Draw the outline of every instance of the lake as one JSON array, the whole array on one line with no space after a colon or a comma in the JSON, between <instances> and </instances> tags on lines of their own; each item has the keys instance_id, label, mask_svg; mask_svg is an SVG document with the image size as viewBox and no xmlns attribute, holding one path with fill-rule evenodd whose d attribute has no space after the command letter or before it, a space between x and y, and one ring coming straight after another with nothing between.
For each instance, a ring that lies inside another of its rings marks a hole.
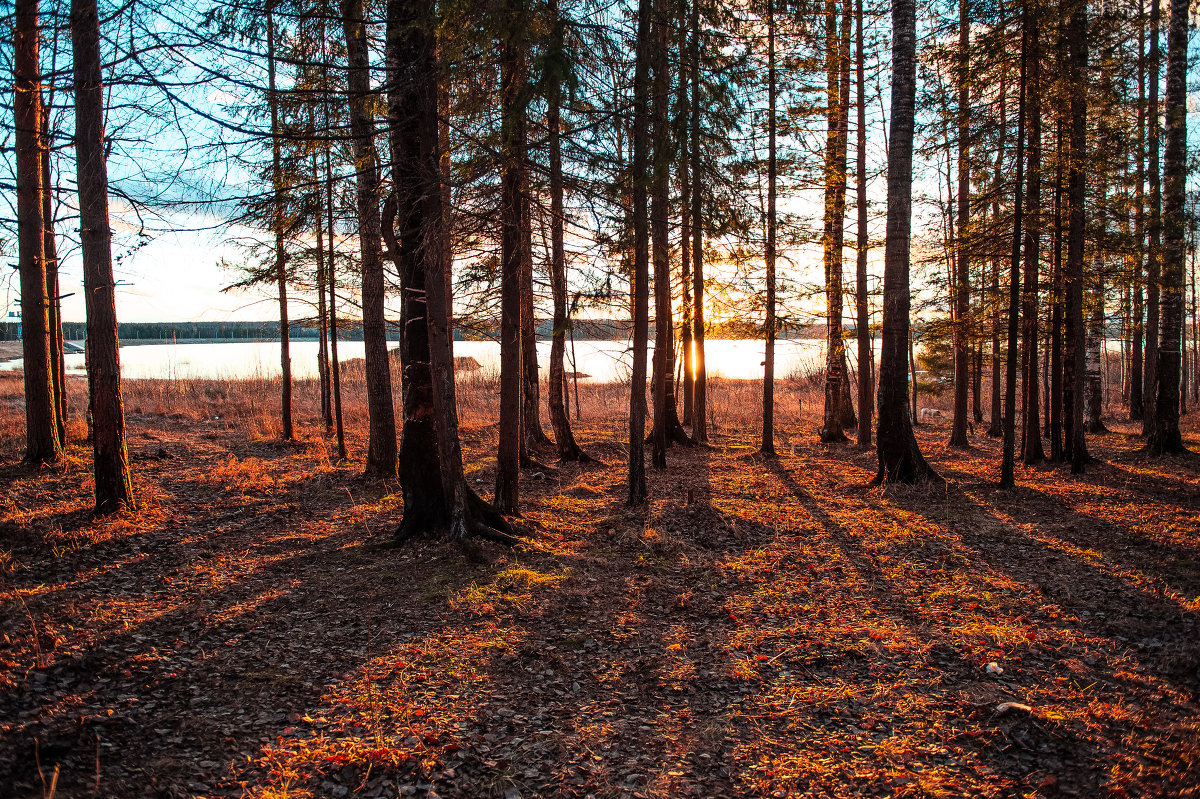
<instances>
[{"instance_id":1,"label":"lake","mask_svg":"<svg viewBox=\"0 0 1200 799\"><path fill-rule=\"evenodd\" d=\"M128 379L225 379L277 378L281 373L278 342L182 343L141 344L121 347L122 375ZM760 340L706 340L708 375L738 379L753 379L762 377L764 345ZM574 349L578 370L597 382L613 382L627 379L632 361L627 341L576 341ZM815 339L779 340L776 347L776 377L785 377L818 368L823 361L824 341ZM487 373L499 373L499 343L492 341L455 341L454 355L473 357ZM297 379L316 378L318 342L305 340L291 342L292 374ZM339 359L343 361L363 358L364 342L339 341ZM65 361L69 374L84 374L83 354L67 354ZM544 378L548 372L550 341L538 341L538 358ZM19 369L22 362L18 359L0 363L0 371ZM571 344L567 342L566 369L572 370Z\"/></svg>"}]
</instances>

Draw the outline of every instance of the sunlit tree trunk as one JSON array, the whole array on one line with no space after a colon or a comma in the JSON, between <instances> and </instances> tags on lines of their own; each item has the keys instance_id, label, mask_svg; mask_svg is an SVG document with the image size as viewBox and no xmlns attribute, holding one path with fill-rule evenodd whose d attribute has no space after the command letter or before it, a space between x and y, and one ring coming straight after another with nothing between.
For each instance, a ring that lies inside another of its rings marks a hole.
<instances>
[{"instance_id":1,"label":"sunlit tree trunk","mask_svg":"<svg viewBox=\"0 0 1200 799\"><path fill-rule=\"evenodd\" d=\"M820 441L831 443L846 440L842 425L842 383L844 379L844 344L842 337L843 296L842 285L842 252L844 240L844 217L846 180L845 109L841 100L841 69L837 6L837 0L825 0L825 52L827 79L826 92L827 125L824 182L824 232L822 242L824 253L826 308L826 366L823 422L819 432Z\"/></svg>"},{"instance_id":2,"label":"sunlit tree trunk","mask_svg":"<svg viewBox=\"0 0 1200 799\"><path fill-rule=\"evenodd\" d=\"M93 421L94 490L96 512L109 513L134 505L123 410L108 201L108 186L104 130L104 91L101 68L99 17L95 0L71 0L71 25L74 59L77 182L79 190L80 233L87 321L89 394Z\"/></svg>"}]
</instances>

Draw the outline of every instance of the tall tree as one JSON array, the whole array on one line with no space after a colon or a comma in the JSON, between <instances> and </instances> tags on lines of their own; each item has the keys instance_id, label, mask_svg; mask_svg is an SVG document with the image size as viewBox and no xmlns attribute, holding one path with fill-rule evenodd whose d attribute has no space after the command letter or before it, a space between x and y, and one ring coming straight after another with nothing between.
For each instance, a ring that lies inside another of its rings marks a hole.
<instances>
[{"instance_id":1,"label":"tall tree","mask_svg":"<svg viewBox=\"0 0 1200 799\"><path fill-rule=\"evenodd\" d=\"M76 131L75 141L88 348L88 383L92 416L95 508L98 513L114 512L134 505L123 409L108 203L108 184L104 129L105 99L101 65L99 17L95 0L72 0L70 17L73 49Z\"/></svg>"},{"instance_id":2,"label":"tall tree","mask_svg":"<svg viewBox=\"0 0 1200 799\"><path fill-rule=\"evenodd\" d=\"M854 145L854 178L857 182L855 198L858 208L858 236L854 269L854 315L858 345L858 446L871 446L871 396L874 392L875 364L875 352L871 345L871 323L868 288L866 284L866 259L870 245L866 223L868 219L868 198L866 194L866 50L863 29L863 0L855 0L854 5L854 47L857 51L856 72L858 119L857 141Z\"/></svg>"},{"instance_id":3,"label":"tall tree","mask_svg":"<svg viewBox=\"0 0 1200 799\"><path fill-rule=\"evenodd\" d=\"M824 255L826 306L826 366L823 422L819 432L820 441L829 443L847 440L842 427L844 364L844 344L842 336L843 294L842 274L846 181L846 135L848 114L841 97L841 39L838 32L837 0L825 0L825 52L827 79L826 92L826 139L824 184L824 230L822 241Z\"/></svg>"},{"instance_id":4,"label":"tall tree","mask_svg":"<svg viewBox=\"0 0 1200 799\"><path fill-rule=\"evenodd\" d=\"M633 507L646 501L647 495L644 456L646 401L646 355L648 343L648 296L649 246L648 185L650 176L649 119L650 67L653 5L651 0L639 0L638 8L633 95L634 110L633 127L632 193L634 238L633 270L630 281L633 330L632 350L633 354L629 419L629 457L627 487L627 503Z\"/></svg>"},{"instance_id":5,"label":"tall tree","mask_svg":"<svg viewBox=\"0 0 1200 799\"><path fill-rule=\"evenodd\" d=\"M15 3L13 51L14 75L14 114L17 181L18 255L21 289L23 364L26 418L26 463L45 464L58 461L62 455L62 443L59 438L52 377L49 299L46 282L43 193L49 189L43 183L41 156L41 81L37 0L19 0Z\"/></svg>"},{"instance_id":6,"label":"tall tree","mask_svg":"<svg viewBox=\"0 0 1200 799\"><path fill-rule=\"evenodd\" d=\"M1086 77L1088 68L1086 3L1082 0L1076 0L1072 5L1067 27L1068 54L1067 83L1070 96L1070 135L1068 159L1068 225L1067 260L1064 277L1066 291L1065 358L1064 383L1071 385L1067 432L1073 473L1081 473L1089 459L1086 447L1084 420L1085 362L1083 300L1086 180L1084 167L1087 125ZM1064 385L1064 408L1068 404Z\"/></svg>"},{"instance_id":7,"label":"tall tree","mask_svg":"<svg viewBox=\"0 0 1200 799\"><path fill-rule=\"evenodd\" d=\"M431 0L388 0L387 44L389 135L392 154L395 216L399 222L396 236L390 243L402 275L404 340L401 346L404 420L400 451L400 479L404 496L404 516L395 534L401 541L418 535L446 535L461 542L473 534L510 545L515 542L508 524L465 484L459 441L449 323L450 298L445 277L447 236L442 179L438 104L440 68L437 60L435 3Z\"/></svg>"},{"instance_id":8,"label":"tall tree","mask_svg":"<svg viewBox=\"0 0 1200 799\"><path fill-rule=\"evenodd\" d=\"M879 466L874 483L913 483L942 480L923 458L914 434L908 408L908 365L906 357L910 325L909 275L913 144L915 119L916 61L915 0L894 0L892 7L892 80L890 133L888 143L887 210L887 230L885 250L882 338L879 373L877 450Z\"/></svg>"},{"instance_id":9,"label":"tall tree","mask_svg":"<svg viewBox=\"0 0 1200 799\"><path fill-rule=\"evenodd\" d=\"M397 444L390 369L387 351L384 309L384 272L381 256L381 224L380 220L378 156L374 141L371 110L372 96L369 72L369 58L363 0L342 0L341 7L348 61L347 80L350 126L355 164L362 280L362 307L369 432L366 474L373 478L393 478L397 476Z\"/></svg>"},{"instance_id":10,"label":"tall tree","mask_svg":"<svg viewBox=\"0 0 1200 799\"><path fill-rule=\"evenodd\" d=\"M522 305L521 288L523 249L522 195L525 184L525 57L522 46L511 33L505 33L500 45L501 157L501 205L500 216L501 238L501 374L496 486L493 502L497 511L511 515L518 514L522 413ZM522 14L522 0L515 0L508 4L513 13L510 22L515 25Z\"/></svg>"},{"instance_id":11,"label":"tall tree","mask_svg":"<svg viewBox=\"0 0 1200 799\"><path fill-rule=\"evenodd\" d=\"M857 223L856 260L856 320L859 410L857 440L858 446L867 447L871 442L873 394L874 358L869 321L868 264L868 215L866 137L866 109L865 48L863 0L855 0L856 80L857 129L856 134L856 189Z\"/></svg>"},{"instance_id":12,"label":"tall tree","mask_svg":"<svg viewBox=\"0 0 1200 799\"><path fill-rule=\"evenodd\" d=\"M692 314L692 413L691 417L693 438L698 442L708 442L706 397L707 377L705 354L705 321L704 234L705 226L704 205L705 185L700 138L701 127L700 66L701 34L699 20L699 0L691 0L689 24L689 70L691 82L690 137L691 194L692 206L691 212L692 296L693 305Z\"/></svg>"},{"instance_id":13,"label":"tall tree","mask_svg":"<svg viewBox=\"0 0 1200 799\"><path fill-rule=\"evenodd\" d=\"M1184 327L1186 192L1186 138L1187 104L1186 84L1189 4L1186 0L1172 0L1169 20L1166 107L1166 130L1163 175L1165 184L1163 216L1164 238L1161 279L1161 332L1157 350L1156 387L1153 423L1145 450L1153 455L1186 453L1179 427L1181 397L1182 346Z\"/></svg>"},{"instance_id":14,"label":"tall tree","mask_svg":"<svg viewBox=\"0 0 1200 799\"><path fill-rule=\"evenodd\" d=\"M1147 129L1149 209L1146 282L1147 286L1143 383L1143 435L1150 435L1154 428L1154 414L1156 410L1156 399L1160 312L1160 291L1162 248L1162 204L1160 158L1160 113L1159 94L1161 55L1159 44L1161 21L1160 0L1150 0L1150 45L1147 63L1148 68Z\"/></svg>"},{"instance_id":15,"label":"tall tree","mask_svg":"<svg viewBox=\"0 0 1200 799\"><path fill-rule=\"evenodd\" d=\"M957 106L958 146L957 179L957 240L955 249L954 312L954 401L953 424L949 445L956 447L967 447L969 371L970 333L970 263L967 245L970 221L970 31L969 0L959 0L958 47L956 78L958 91Z\"/></svg>"},{"instance_id":16,"label":"tall tree","mask_svg":"<svg viewBox=\"0 0 1200 799\"><path fill-rule=\"evenodd\" d=\"M1042 223L1041 184L1042 155L1041 96L1042 90L1040 36L1041 6L1030 2L1032 8L1024 13L1033 18L1030 23L1027 86L1027 105L1028 123L1026 211L1024 229L1024 268L1021 314L1022 318L1023 404L1023 419L1021 453L1023 464L1032 465L1046 459L1041 440L1038 349L1040 236Z\"/></svg>"},{"instance_id":17,"label":"tall tree","mask_svg":"<svg viewBox=\"0 0 1200 799\"><path fill-rule=\"evenodd\" d=\"M1030 48L1033 24L1027 7L1022 7L1021 19L1020 73L1018 88L1017 127L1013 211L1012 245L1010 265L1004 415L1000 487L1012 489L1015 485L1015 439L1018 348L1018 335L1020 315L1020 262L1022 238L1025 153L1025 141L1029 91L1028 80L1029 64L1031 59Z\"/></svg>"},{"instance_id":18,"label":"tall tree","mask_svg":"<svg viewBox=\"0 0 1200 799\"><path fill-rule=\"evenodd\" d=\"M777 210L776 206L777 184L777 126L776 113L777 91L776 56L776 33L774 9L774 0L767 0L766 6L767 42L767 73L768 101L767 126L768 141L766 242L764 255L766 274L766 304L762 431L760 450L765 457L775 455L774 440L774 387L776 324L776 244Z\"/></svg>"},{"instance_id":19,"label":"tall tree","mask_svg":"<svg viewBox=\"0 0 1200 799\"><path fill-rule=\"evenodd\" d=\"M282 436L285 441L294 439L290 345L290 327L288 317L288 282L283 201L285 190L281 160L282 133L279 108L280 102L277 86L277 54L276 49L275 0L269 0L266 5L268 91L267 96L271 128L272 167L271 176L273 197L271 226L274 237L274 271L278 290L281 373L281 414Z\"/></svg>"},{"instance_id":20,"label":"tall tree","mask_svg":"<svg viewBox=\"0 0 1200 799\"><path fill-rule=\"evenodd\" d=\"M549 155L549 174L551 241L550 273L553 307L553 320L548 393L549 414L560 460L586 462L591 460L578 444L573 434L564 400L565 382L564 357L568 322L565 238L564 186L561 147L562 128L561 115L564 85L568 79L570 65L565 45L565 21L561 16L558 0L548 0L551 29L548 52L543 60L547 84L547 128Z\"/></svg>"}]
</instances>

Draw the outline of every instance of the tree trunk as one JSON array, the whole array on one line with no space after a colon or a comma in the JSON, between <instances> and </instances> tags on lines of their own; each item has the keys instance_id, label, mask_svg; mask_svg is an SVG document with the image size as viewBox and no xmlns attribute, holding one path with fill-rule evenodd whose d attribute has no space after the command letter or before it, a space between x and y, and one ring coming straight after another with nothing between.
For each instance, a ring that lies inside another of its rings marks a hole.
<instances>
[{"instance_id":1,"label":"tree trunk","mask_svg":"<svg viewBox=\"0 0 1200 799\"><path fill-rule=\"evenodd\" d=\"M591 460L575 440L564 400L565 385L564 362L567 325L567 289L564 232L564 194L561 152L561 118L562 90L560 80L565 63L563 21L560 16L558 0L548 0L553 29L550 41L553 49L549 56L552 73L548 96L547 123L549 151L549 184L551 207L551 235L552 249L550 272L553 306L553 321L548 393L549 413L560 461L586 462Z\"/></svg>"},{"instance_id":2,"label":"tree trunk","mask_svg":"<svg viewBox=\"0 0 1200 799\"><path fill-rule=\"evenodd\" d=\"M99 19L95 0L71 0L71 26L74 56L77 180L79 192L80 229L87 322L89 396L92 413L96 513L109 513L134 505L123 411L108 204L108 186L104 136L104 92L101 67Z\"/></svg>"},{"instance_id":3,"label":"tree trunk","mask_svg":"<svg viewBox=\"0 0 1200 799\"><path fill-rule=\"evenodd\" d=\"M856 332L857 338L859 415L858 420L857 443L864 448L870 446L872 434L874 356L870 331L868 277L867 267L869 246L868 227L868 204L866 166L866 99L864 21L862 0L855 0L856 31L856 81L857 85L856 178L857 226L856 253Z\"/></svg>"},{"instance_id":4,"label":"tree trunk","mask_svg":"<svg viewBox=\"0 0 1200 799\"><path fill-rule=\"evenodd\" d=\"M524 163L524 111L521 88L524 82L523 51L516 43L506 41L501 44L501 147L502 163L501 186L501 368L499 436L494 507L501 513L515 516L518 512L522 413L521 398L522 392L521 321L522 313L521 290L523 237L522 198Z\"/></svg>"},{"instance_id":5,"label":"tree trunk","mask_svg":"<svg viewBox=\"0 0 1200 799\"><path fill-rule=\"evenodd\" d=\"M331 388L334 423L339 463L347 458L344 433L340 373L340 363L338 355L338 331L335 232L333 190L334 181L331 160L332 142L327 140L323 145L325 204L325 209L329 242L327 283L329 295L328 311L329 321ZM323 17L319 24L322 46L322 86L330 87L328 72L329 58L326 49L326 23ZM323 98L324 121L327 129L333 129L333 118L329 97L330 92L326 91Z\"/></svg>"},{"instance_id":6,"label":"tree trunk","mask_svg":"<svg viewBox=\"0 0 1200 799\"><path fill-rule=\"evenodd\" d=\"M990 296L992 337L990 358L991 374L990 397L990 423L986 435L1000 438L1003 434L1001 382L1001 294L999 257L993 256L991 264ZM999 137L993 171L993 199L991 214L993 224L998 226L1000 222L999 198L1003 179L1003 161L1007 139L1007 82L1002 79L1000 88L999 109ZM1003 10L1001 10L1000 27L1004 26Z\"/></svg>"},{"instance_id":7,"label":"tree trunk","mask_svg":"<svg viewBox=\"0 0 1200 799\"><path fill-rule=\"evenodd\" d=\"M891 128L889 138L887 193L888 206L885 257L882 340L879 373L877 450L879 467L874 483L942 481L922 456L914 434L908 408L908 368L904 351L909 337L910 319L909 275L913 142L914 137L916 49L915 0L894 0L892 8L893 35L892 58Z\"/></svg>"},{"instance_id":8,"label":"tree trunk","mask_svg":"<svg viewBox=\"0 0 1200 799\"><path fill-rule=\"evenodd\" d=\"M1168 49L1166 111L1167 120L1163 172L1165 184L1164 211L1164 244L1162 264L1161 327L1156 373L1157 383L1152 429L1146 443L1146 452L1152 455L1179 454L1187 451L1182 440L1179 424L1181 394L1182 345L1184 326L1186 187L1186 136L1187 106L1186 83L1188 31L1188 4L1186 0L1172 0L1168 32Z\"/></svg>"},{"instance_id":9,"label":"tree trunk","mask_svg":"<svg viewBox=\"0 0 1200 799\"><path fill-rule=\"evenodd\" d=\"M521 272L520 276L521 314L522 423L521 428L525 452L522 466L531 467L537 465L533 458L536 446L550 442L542 428L540 420L540 380L537 349L537 324L534 305L531 191L527 153L525 109L523 108L517 126L521 136L520 148L522 160L520 202L521 226ZM523 64L522 73L527 69Z\"/></svg>"},{"instance_id":10,"label":"tree trunk","mask_svg":"<svg viewBox=\"0 0 1200 799\"><path fill-rule=\"evenodd\" d=\"M767 0L766 12L768 72L767 76L768 100L767 132L768 138L766 242L764 255L766 275L766 316L764 330L765 337L762 428L760 451L765 456L775 456L774 437L774 388L776 325L776 240L777 210L776 206L777 184L776 137L777 133L776 116L777 88L775 38L774 0Z\"/></svg>"},{"instance_id":11,"label":"tree trunk","mask_svg":"<svg viewBox=\"0 0 1200 799\"><path fill-rule=\"evenodd\" d=\"M62 455L53 385L51 357L50 299L47 295L43 193L49 189L43 183L41 151L41 93L39 51L38 0L17 0L14 7L13 63L14 67L14 113L17 191L18 253L21 293L23 371L26 415L26 463L45 464L57 462Z\"/></svg>"},{"instance_id":12,"label":"tree trunk","mask_svg":"<svg viewBox=\"0 0 1200 799\"><path fill-rule=\"evenodd\" d=\"M271 124L272 150L272 182L273 198L272 227L274 236L275 276L277 281L280 329L281 389L281 423L283 440L294 440L290 349L290 330L287 293L287 256L284 244L283 197L287 189L284 185L281 163L281 143L282 135L279 118L279 100L276 85L276 57L275 30L273 14L274 2L269 2L266 7L267 36L268 102Z\"/></svg>"},{"instance_id":13,"label":"tree trunk","mask_svg":"<svg viewBox=\"0 0 1200 799\"><path fill-rule=\"evenodd\" d=\"M846 180L845 109L841 99L841 39L838 32L837 0L825 0L825 52L827 79L826 94L827 133L826 138L824 185L824 232L822 241L824 253L826 308L826 368L823 422L818 435L822 442L833 443L847 440L842 428L842 391L844 355L844 343L842 339L843 292L842 287L842 252L844 241L844 219Z\"/></svg>"},{"instance_id":14,"label":"tree trunk","mask_svg":"<svg viewBox=\"0 0 1200 799\"><path fill-rule=\"evenodd\" d=\"M49 117L54 95L52 84L41 114L41 143L40 162L42 179L43 242L48 308L48 326L50 349L50 366L57 433L60 445L65 449L67 442L66 424L68 417L66 389L59 270L52 198L51 163L50 155L52 142L49 124ZM52 58L50 69L56 69L56 58ZM57 33L55 33L55 57L57 54Z\"/></svg>"},{"instance_id":15,"label":"tree trunk","mask_svg":"<svg viewBox=\"0 0 1200 799\"><path fill-rule=\"evenodd\" d=\"M1059 113L1056 134L1056 168L1053 213L1054 230L1052 247L1051 312L1050 373L1051 384L1048 399L1049 421L1050 461L1060 463L1064 460L1065 450L1063 442L1064 380L1063 351L1064 299L1064 281L1062 255L1063 235L1062 207L1064 190L1063 180L1064 132L1063 116Z\"/></svg>"},{"instance_id":16,"label":"tree trunk","mask_svg":"<svg viewBox=\"0 0 1200 799\"><path fill-rule=\"evenodd\" d=\"M681 379L683 399L682 425L692 425L693 391L692 294L691 275L692 253L692 193L688 139L690 122L688 90L689 62L684 56L688 41L688 0L680 0L678 26L679 33L678 48L680 52L677 87L677 104L676 111L679 160L678 173L680 184L680 255L682 292L680 338L683 366Z\"/></svg>"},{"instance_id":17,"label":"tree trunk","mask_svg":"<svg viewBox=\"0 0 1200 799\"><path fill-rule=\"evenodd\" d=\"M1026 368L1023 375L1024 407L1021 450L1024 465L1034 465L1046 459L1041 439L1039 368L1039 284L1040 242L1042 211L1041 201L1042 125L1039 19L1030 19L1027 89L1028 119L1026 217L1024 228L1024 266L1022 305L1022 356Z\"/></svg>"},{"instance_id":18,"label":"tree trunk","mask_svg":"<svg viewBox=\"0 0 1200 799\"><path fill-rule=\"evenodd\" d=\"M649 68L651 43L652 0L639 0L634 85L633 155L632 164L632 212L635 248L631 280L633 335L632 349L633 357L631 384L629 426L628 504L636 507L647 500L644 452L646 402L646 353L648 342L648 311L649 225L647 202L647 190L650 177L648 99L650 87Z\"/></svg>"},{"instance_id":19,"label":"tree trunk","mask_svg":"<svg viewBox=\"0 0 1200 799\"><path fill-rule=\"evenodd\" d=\"M1068 181L1068 227L1067 260L1064 276L1066 291L1065 357L1064 384L1071 387L1067 434L1073 473L1082 473L1089 456L1086 447L1084 419L1085 362L1083 300L1083 264L1084 260L1086 180L1084 171L1086 140L1086 110L1087 36L1086 7L1081 3L1075 6L1068 21L1067 34L1069 55L1068 64L1068 80L1071 122Z\"/></svg>"},{"instance_id":20,"label":"tree trunk","mask_svg":"<svg viewBox=\"0 0 1200 799\"><path fill-rule=\"evenodd\" d=\"M1161 23L1160 0L1151 0L1149 21L1150 37L1147 115L1149 160L1148 177L1150 200L1148 227L1149 243L1147 254L1147 290L1145 336L1145 354L1143 364L1143 435L1150 435L1154 428L1154 414L1156 410L1156 400L1160 313L1160 291L1162 248L1162 208L1160 159L1159 92L1161 55L1159 45L1159 32Z\"/></svg>"},{"instance_id":21,"label":"tree trunk","mask_svg":"<svg viewBox=\"0 0 1200 799\"><path fill-rule=\"evenodd\" d=\"M324 154L326 178L326 210L329 235L328 268L327 282L329 294L329 327L332 404L339 462L345 460L347 456L345 441L342 407L340 364L338 353L338 332L336 262L336 255L334 238L333 183L329 147L327 146Z\"/></svg>"},{"instance_id":22,"label":"tree trunk","mask_svg":"<svg viewBox=\"0 0 1200 799\"><path fill-rule=\"evenodd\" d=\"M390 369L387 351L384 311L384 271L380 254L381 246L378 161L370 109L372 97L369 75L369 57L363 10L363 0L343 0L341 5L348 59L347 82L350 126L357 177L357 198L362 280L362 307L369 431L368 453L365 474L372 478L393 478L397 476L397 442Z\"/></svg>"},{"instance_id":23,"label":"tree trunk","mask_svg":"<svg viewBox=\"0 0 1200 799\"><path fill-rule=\"evenodd\" d=\"M401 347L404 423L400 446L399 473L404 499L404 516L395 534L401 541L420 535L448 535L459 542L474 534L511 545L515 541L506 522L465 484L458 435L452 352L450 346L450 299L444 272L450 261L443 255L448 244L443 198L438 115L439 77L436 43L436 12L433 0L389 0L387 42L389 124L393 164L394 203L399 217L399 235L389 242L401 272L404 335Z\"/></svg>"},{"instance_id":24,"label":"tree trunk","mask_svg":"<svg viewBox=\"0 0 1200 799\"><path fill-rule=\"evenodd\" d=\"M1136 171L1134 193L1134 270L1130 281L1132 289L1131 331L1129 383L1129 421L1141 421L1144 417L1146 391L1144 384L1145 310L1144 289L1146 222L1145 218L1146 144L1146 65L1145 50L1146 28L1143 3L1139 3L1137 75L1138 88L1136 142Z\"/></svg>"},{"instance_id":25,"label":"tree trunk","mask_svg":"<svg viewBox=\"0 0 1200 799\"><path fill-rule=\"evenodd\" d=\"M694 440L701 443L708 442L706 412L706 368L704 346L705 328L704 317L704 234L702 160L700 141L701 118L699 93L700 71L700 49L699 0L692 0L690 11L690 32L691 123L690 134L692 179L691 183L692 205L691 221L692 227L692 322L693 328L692 353L693 363L692 432Z\"/></svg>"},{"instance_id":26,"label":"tree trunk","mask_svg":"<svg viewBox=\"0 0 1200 799\"><path fill-rule=\"evenodd\" d=\"M968 425L969 358L970 282L968 240L970 221L970 163L969 158L970 136L970 92L969 85L970 33L969 0L959 0L959 29L958 98L957 231L954 296L955 304L954 347L954 408L953 425L949 445L953 447L968 447L967 429Z\"/></svg>"},{"instance_id":27,"label":"tree trunk","mask_svg":"<svg viewBox=\"0 0 1200 799\"><path fill-rule=\"evenodd\" d=\"M1020 261L1022 240L1025 149L1028 90L1027 80L1032 22L1027 8L1023 8L1021 15L1020 76L1018 86L1017 131L1014 190L1012 246L1010 267L1003 433L1003 448L1000 487L1008 489L1015 487L1015 437L1018 348L1018 335L1020 312Z\"/></svg>"}]
</instances>

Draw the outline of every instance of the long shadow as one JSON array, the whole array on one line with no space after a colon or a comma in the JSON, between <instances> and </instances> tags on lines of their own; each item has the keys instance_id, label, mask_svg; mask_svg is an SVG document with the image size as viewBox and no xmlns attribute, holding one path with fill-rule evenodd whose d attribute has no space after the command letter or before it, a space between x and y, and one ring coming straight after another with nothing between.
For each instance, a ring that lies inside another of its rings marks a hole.
<instances>
[{"instance_id":1,"label":"long shadow","mask_svg":"<svg viewBox=\"0 0 1200 799\"><path fill-rule=\"evenodd\" d=\"M941 674L935 693L949 690L971 699L973 717L961 719L961 723L978 729L978 735L957 744L975 750L977 757L1020 782L1028 775L1032 765L1022 759L1022 752L1033 748L1041 752L1040 758L1058 758L1065 762L1094 761L1102 754L1092 740L1062 728L1049 728L1035 722L991 715L991 709L999 693L993 685L982 680L980 665L965 653L954 637L939 631L940 622L930 616L923 606L925 597L917 596L895 587L871 551L826 509L816 497L800 484L781 462L772 462L771 471L816 523L866 585L870 601L903 626L919 641L932 642L924 656L926 666ZM1095 787L1086 774L1078 772L1063 778L1065 783L1081 780L1074 788ZM979 704L980 697L994 697L989 701Z\"/></svg>"},{"instance_id":2,"label":"long shadow","mask_svg":"<svg viewBox=\"0 0 1200 799\"><path fill-rule=\"evenodd\" d=\"M200 595L190 596L174 609L98 642L96 647L32 672L23 684L0 696L0 716L20 721L1 737L0 782L34 793L41 788L34 752L47 768L61 766L60 791L84 792L99 768L107 795L159 795L161 790L199 792L221 775L213 772L217 762L229 762L247 737L272 736L285 728L296 712L318 701L327 683L361 667L369 649L388 649L429 629L437 620L421 613L419 597L431 578L396 581L390 552L358 543L344 531L326 537L315 546L298 542L290 556L276 557L259 572ZM162 776L156 765L173 763L172 788L138 782L139 767ZM473 575L462 568L436 577L438 591L457 590ZM249 718L243 712L249 698L259 713ZM305 623L315 617L324 623Z\"/></svg>"},{"instance_id":3,"label":"long shadow","mask_svg":"<svg viewBox=\"0 0 1200 799\"><path fill-rule=\"evenodd\" d=\"M1158 592L1144 589L1106 573L1102 565L1091 564L1054 548L991 511L983 502L966 495L965 502L955 503L955 525L964 542L970 544L984 564L1014 580L1035 585L1041 593L1077 616L1074 626L1086 633L1135 646L1142 666L1167 683L1183 689L1195 697L1200 686L1200 615ZM1023 565L1003 555L1011 552L1011 546L997 547L995 538L979 532L980 527L1000 525L1011 537L1021 540ZM927 505L898 498L895 504L940 526L948 521L931 513ZM1018 501L992 498L1002 510L1018 512L1022 509ZM1077 539L1079 547L1095 547L1100 543L1094 538ZM1102 529L1102 524L1086 519L1092 530Z\"/></svg>"}]
</instances>

